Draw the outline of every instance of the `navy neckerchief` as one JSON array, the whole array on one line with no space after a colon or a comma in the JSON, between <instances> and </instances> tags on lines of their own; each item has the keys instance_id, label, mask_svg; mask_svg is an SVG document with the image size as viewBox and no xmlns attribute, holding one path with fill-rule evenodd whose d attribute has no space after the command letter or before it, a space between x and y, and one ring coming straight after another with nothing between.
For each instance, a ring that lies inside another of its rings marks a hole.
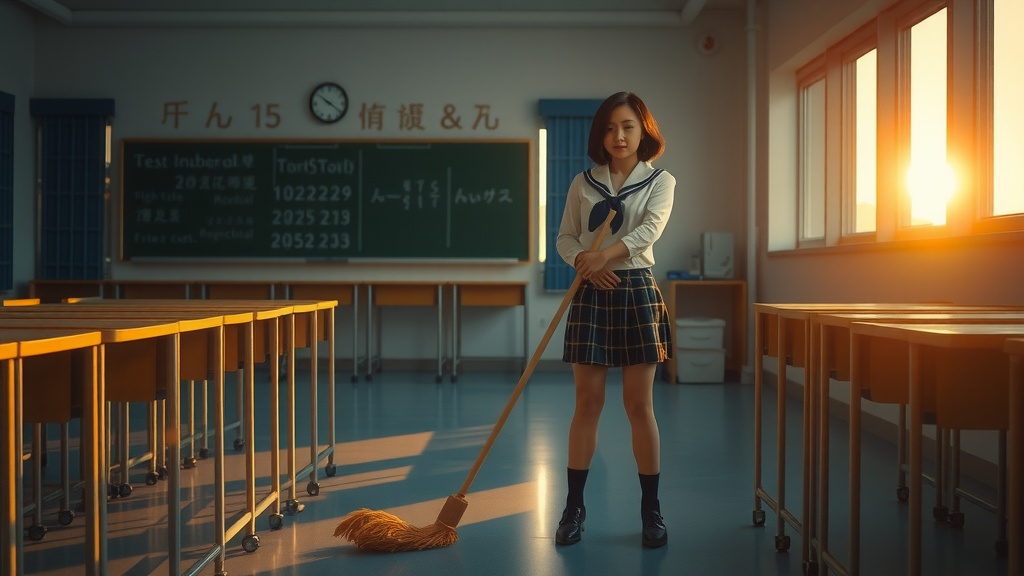
<instances>
[{"instance_id":1,"label":"navy neckerchief","mask_svg":"<svg viewBox=\"0 0 1024 576\"><path fill-rule=\"evenodd\" d=\"M598 228L608 216L610 210L614 209L616 213L611 222L611 232L616 234L623 222L623 213L622 204L626 197L650 184L664 169L657 169L641 181L621 188L618 195L613 195L607 187L593 176L591 168L583 174L588 184L603 196L604 200L594 206L589 217L588 229L592 232Z\"/></svg>"}]
</instances>

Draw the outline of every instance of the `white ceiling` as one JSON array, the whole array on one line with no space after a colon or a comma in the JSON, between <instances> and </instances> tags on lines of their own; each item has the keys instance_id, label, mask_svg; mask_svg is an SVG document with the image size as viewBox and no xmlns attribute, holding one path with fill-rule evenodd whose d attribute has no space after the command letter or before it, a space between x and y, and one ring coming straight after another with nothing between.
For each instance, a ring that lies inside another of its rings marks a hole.
<instances>
[{"instance_id":1,"label":"white ceiling","mask_svg":"<svg viewBox=\"0 0 1024 576\"><path fill-rule=\"evenodd\" d=\"M417 25L469 24L480 25L688 25L704 10L742 10L747 0L20 0L25 4L50 17L69 25L333 25Z\"/></svg>"}]
</instances>

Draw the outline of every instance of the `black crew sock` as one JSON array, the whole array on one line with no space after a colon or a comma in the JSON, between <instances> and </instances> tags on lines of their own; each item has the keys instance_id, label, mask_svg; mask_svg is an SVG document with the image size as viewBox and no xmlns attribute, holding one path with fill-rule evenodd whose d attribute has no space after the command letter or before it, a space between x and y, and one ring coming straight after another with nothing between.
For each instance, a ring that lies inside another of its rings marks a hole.
<instances>
[{"instance_id":1,"label":"black crew sock","mask_svg":"<svg viewBox=\"0 0 1024 576\"><path fill-rule=\"evenodd\" d=\"M577 469L567 468L568 495L566 501L566 506L584 508L584 504L583 493L589 470L587 469Z\"/></svg>"},{"instance_id":2,"label":"black crew sock","mask_svg":"<svg viewBox=\"0 0 1024 576\"><path fill-rule=\"evenodd\" d=\"M660 512L660 503L658 497L660 473L651 475L639 474L639 478L642 492L641 507L642 511L651 510L656 510Z\"/></svg>"}]
</instances>

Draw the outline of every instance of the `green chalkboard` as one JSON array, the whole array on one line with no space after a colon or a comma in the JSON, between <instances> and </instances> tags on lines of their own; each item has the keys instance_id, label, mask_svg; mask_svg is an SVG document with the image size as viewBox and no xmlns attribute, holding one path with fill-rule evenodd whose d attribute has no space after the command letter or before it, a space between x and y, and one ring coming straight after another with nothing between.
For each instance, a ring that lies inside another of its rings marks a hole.
<instances>
[{"instance_id":1,"label":"green chalkboard","mask_svg":"<svg viewBox=\"0 0 1024 576\"><path fill-rule=\"evenodd\" d=\"M121 259L257 259L353 260L358 259L528 261L530 254L530 141L389 141L143 140L122 140L120 193L121 203Z\"/></svg>"}]
</instances>

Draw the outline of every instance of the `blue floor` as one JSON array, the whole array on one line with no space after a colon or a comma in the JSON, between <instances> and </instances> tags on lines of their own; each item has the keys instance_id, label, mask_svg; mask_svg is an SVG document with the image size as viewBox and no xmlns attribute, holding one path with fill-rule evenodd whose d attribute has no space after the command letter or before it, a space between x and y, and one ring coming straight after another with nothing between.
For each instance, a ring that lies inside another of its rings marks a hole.
<instances>
[{"instance_id":1,"label":"blue floor","mask_svg":"<svg viewBox=\"0 0 1024 576\"><path fill-rule=\"evenodd\" d=\"M320 494L307 496L305 479L298 481L302 512L285 516L282 530L270 530L265 515L257 519L259 550L247 554L236 536L229 545L226 569L230 575L488 575L802 575L799 534L787 527L793 547L784 554L775 549L775 514L768 509L766 527L753 526L753 386L741 384L676 385L658 381L654 395L662 439L661 504L670 535L667 547L646 550L640 544L639 487L617 372L611 372L599 443L586 489L588 518L582 543L558 548L552 539L565 497L566 435L574 401L570 372L535 372L468 492L469 507L458 527L459 541L451 547L396 554L370 553L332 536L335 525L347 512L364 507L387 510L414 525L432 524L448 495L457 492L520 376L510 372L467 372L456 382L435 383L434 374L385 371L370 382L351 383L347 374L339 374L337 385L337 474L328 478L319 467ZM865 435L861 574L905 575L907 508L895 498L896 457L893 445ZM166 510L160 486L146 486L142 469L132 476L133 495L111 501L108 509L110 574L136 576L166 573ZM994 515L966 503L967 526L961 530L930 520L932 493L926 484L923 573L936 576L1006 574L1006 561L994 552ZM184 567L194 562L212 539L212 474L201 459L197 468L183 471ZM25 543L26 574L76 574L83 547L81 528L56 524L55 509L47 517L49 532L42 541ZM833 428L831 540L837 557L847 558L845 435L840 421ZM792 511L799 517L799 403L789 405L787 496ZM775 484L774 394L766 393L763 478L770 493ZM228 433L228 510L243 509L242 455L231 450ZM308 380L297 385L299 466L309 462L309 415L300 413L308 401ZM268 436L260 430L267 420L257 418L257 469L266 472ZM266 372L258 375L257 414L267 414ZM320 387L320 443L326 443L326 392ZM52 481L57 471L48 465L47 478ZM200 574L215 574L210 566Z\"/></svg>"}]
</instances>

